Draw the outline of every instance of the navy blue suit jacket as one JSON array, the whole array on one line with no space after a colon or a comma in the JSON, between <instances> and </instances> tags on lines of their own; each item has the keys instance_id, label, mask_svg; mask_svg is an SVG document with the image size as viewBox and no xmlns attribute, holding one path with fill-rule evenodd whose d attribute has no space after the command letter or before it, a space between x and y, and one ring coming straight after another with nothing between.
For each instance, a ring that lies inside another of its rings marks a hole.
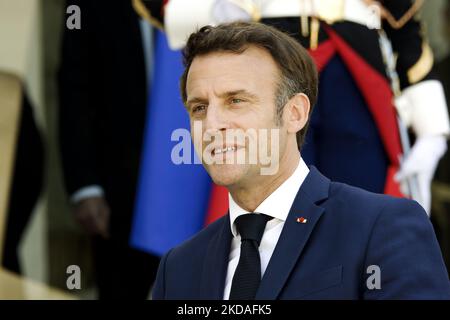
<instances>
[{"instance_id":1,"label":"navy blue suit jacket","mask_svg":"<svg viewBox=\"0 0 450 320\"><path fill-rule=\"evenodd\" d=\"M450 286L448 276L432 226L425 212L416 202L372 193L340 183L331 182L313 167L300 188L292 206L277 244L257 292L256 299L446 299L450 299ZM222 299L232 237L228 214L207 227L185 243L169 251L161 261L153 294L153 299ZM378 266L381 287L369 289L367 282L374 284L372 265ZM297 223L298 216L307 219L307 223Z\"/></svg>"}]
</instances>

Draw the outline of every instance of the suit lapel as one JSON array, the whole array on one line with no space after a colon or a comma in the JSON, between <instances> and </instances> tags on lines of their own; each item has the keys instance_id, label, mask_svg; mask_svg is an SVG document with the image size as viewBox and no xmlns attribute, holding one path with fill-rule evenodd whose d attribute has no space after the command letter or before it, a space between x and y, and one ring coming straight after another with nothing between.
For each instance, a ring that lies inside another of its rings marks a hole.
<instances>
[{"instance_id":1,"label":"suit lapel","mask_svg":"<svg viewBox=\"0 0 450 320\"><path fill-rule=\"evenodd\" d=\"M228 264L230 250L232 238L232 234L230 228L230 224L229 213L222 220L222 224L219 231L211 240L207 250L206 257L204 263L200 287L200 299L213 300L219 300L223 299L224 285Z\"/></svg>"},{"instance_id":2,"label":"suit lapel","mask_svg":"<svg viewBox=\"0 0 450 320\"><path fill-rule=\"evenodd\" d=\"M308 175L299 190L289 213L281 234L263 277L259 288L256 295L256 300L276 299L284 286L289 276L300 256L316 224L325 210L316 203L327 198L330 181L319 173L316 168L311 167ZM306 219L306 223L300 223L296 220L302 217Z\"/></svg>"}]
</instances>

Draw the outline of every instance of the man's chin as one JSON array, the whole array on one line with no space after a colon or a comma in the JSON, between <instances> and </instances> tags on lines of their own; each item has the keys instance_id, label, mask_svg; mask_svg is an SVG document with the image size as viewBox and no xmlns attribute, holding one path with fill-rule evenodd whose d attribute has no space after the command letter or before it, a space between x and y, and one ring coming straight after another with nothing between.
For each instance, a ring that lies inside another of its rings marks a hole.
<instances>
[{"instance_id":1,"label":"man's chin","mask_svg":"<svg viewBox=\"0 0 450 320\"><path fill-rule=\"evenodd\" d=\"M215 176L211 176L213 181L216 185L227 187L235 184L239 182L240 179L236 179L238 178L232 176L218 175L213 175Z\"/></svg>"},{"instance_id":2,"label":"man's chin","mask_svg":"<svg viewBox=\"0 0 450 320\"><path fill-rule=\"evenodd\" d=\"M226 187L237 184L244 176L244 172L243 168L236 168L235 166L223 165L215 165L214 167L210 167L208 171L214 183L218 185Z\"/></svg>"}]
</instances>

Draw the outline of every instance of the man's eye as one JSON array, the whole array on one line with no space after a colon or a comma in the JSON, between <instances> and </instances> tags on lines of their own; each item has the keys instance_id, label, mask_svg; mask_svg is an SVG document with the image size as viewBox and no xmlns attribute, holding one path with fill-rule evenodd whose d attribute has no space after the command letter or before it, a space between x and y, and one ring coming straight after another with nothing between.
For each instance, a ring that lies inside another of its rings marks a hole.
<instances>
[{"instance_id":1,"label":"man's eye","mask_svg":"<svg viewBox=\"0 0 450 320\"><path fill-rule=\"evenodd\" d=\"M204 112L202 111L206 110L206 106L204 105L199 105L194 107L193 106L192 112L195 113Z\"/></svg>"},{"instance_id":2,"label":"man's eye","mask_svg":"<svg viewBox=\"0 0 450 320\"><path fill-rule=\"evenodd\" d=\"M244 102L244 100L237 98L233 98L231 101L232 104L236 104Z\"/></svg>"}]
</instances>

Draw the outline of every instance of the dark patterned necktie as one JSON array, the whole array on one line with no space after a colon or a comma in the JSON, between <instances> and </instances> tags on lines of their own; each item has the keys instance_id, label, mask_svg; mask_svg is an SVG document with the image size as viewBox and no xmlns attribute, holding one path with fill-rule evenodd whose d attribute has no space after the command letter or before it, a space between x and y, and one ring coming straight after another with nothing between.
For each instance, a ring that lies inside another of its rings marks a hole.
<instances>
[{"instance_id":1,"label":"dark patterned necktie","mask_svg":"<svg viewBox=\"0 0 450 320\"><path fill-rule=\"evenodd\" d=\"M240 258L235 272L233 277L229 300L253 300L255 296L261 280L261 268L260 257L258 248L267 222L273 218L263 214L248 213L240 216L235 220L236 227L241 237Z\"/></svg>"}]
</instances>

